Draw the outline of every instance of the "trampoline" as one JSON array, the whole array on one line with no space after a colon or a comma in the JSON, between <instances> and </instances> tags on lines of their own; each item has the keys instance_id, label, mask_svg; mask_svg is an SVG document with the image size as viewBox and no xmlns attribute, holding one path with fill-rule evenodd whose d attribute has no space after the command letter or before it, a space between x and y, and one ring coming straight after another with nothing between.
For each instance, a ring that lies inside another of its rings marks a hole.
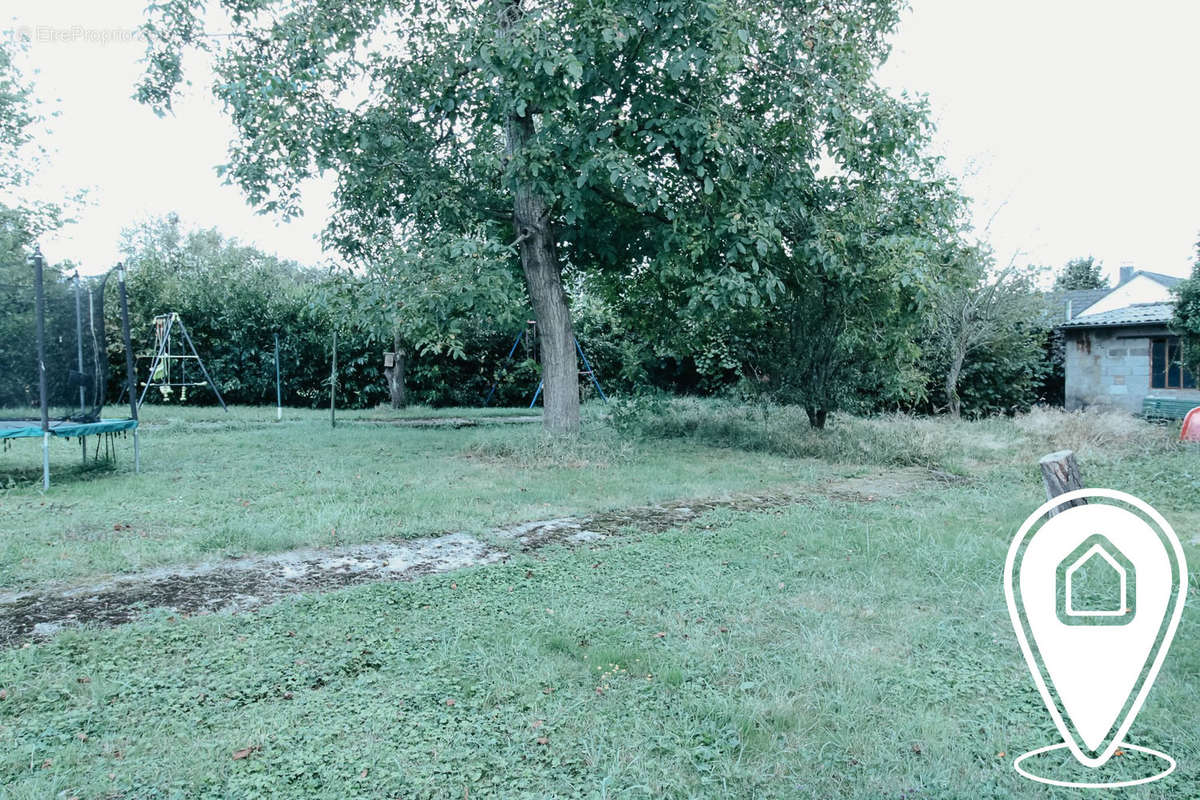
<instances>
[{"instance_id":1,"label":"trampoline","mask_svg":"<svg viewBox=\"0 0 1200 800\"><path fill-rule=\"evenodd\" d=\"M135 471L141 471L134 372L124 268L120 265L101 277L68 276L53 268L47 269L39 251L29 259L28 273L6 270L0 301L0 438L6 450L14 439L35 438L42 439L42 483L45 490L50 486L50 442L53 438L78 440L86 463L88 437L102 437L107 452L115 454L114 437L130 432L133 438ZM121 316L119 332L125 355L125 388L131 400L127 418L101 416L109 388L109 344L105 326L104 293L111 272L117 272ZM97 439L97 459L101 439Z\"/></svg>"}]
</instances>

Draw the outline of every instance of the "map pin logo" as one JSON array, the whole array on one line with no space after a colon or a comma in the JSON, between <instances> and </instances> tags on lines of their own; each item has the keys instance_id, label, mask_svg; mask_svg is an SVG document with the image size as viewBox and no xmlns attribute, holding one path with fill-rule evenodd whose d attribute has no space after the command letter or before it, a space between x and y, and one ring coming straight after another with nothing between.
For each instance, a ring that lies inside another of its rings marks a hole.
<instances>
[{"instance_id":1,"label":"map pin logo","mask_svg":"<svg viewBox=\"0 0 1200 800\"><path fill-rule=\"evenodd\" d=\"M1175 760L1166 754L1121 742L1144 703L1168 651L1182 615L1187 585L1187 568L1181 544L1168 522L1148 504L1128 494L1108 489L1082 489L1054 497L1027 518L1011 544L1005 566L1005 593L1016 636L1040 694L1064 742L1033 750L1016 759L1013 766L1025 777L1055 785L1082 787L1128 786L1160 779L1175 769ZM1026 771L1021 762L1037 754L1066 747L1082 765L1098 769L1121 747L1147 753L1168 762L1164 771L1151 777L1116 783L1082 783L1052 780Z\"/></svg>"}]
</instances>

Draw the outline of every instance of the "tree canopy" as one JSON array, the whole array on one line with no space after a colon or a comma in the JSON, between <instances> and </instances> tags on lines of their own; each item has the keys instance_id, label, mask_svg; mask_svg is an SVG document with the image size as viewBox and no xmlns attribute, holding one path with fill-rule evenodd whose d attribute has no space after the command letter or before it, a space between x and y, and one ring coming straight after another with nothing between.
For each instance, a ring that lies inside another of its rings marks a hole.
<instances>
[{"instance_id":1,"label":"tree canopy","mask_svg":"<svg viewBox=\"0 0 1200 800\"><path fill-rule=\"evenodd\" d=\"M1102 275L1102 264L1091 256L1071 259L1057 275L1054 286L1055 290L1080 290L1108 288L1108 282Z\"/></svg>"},{"instance_id":2,"label":"tree canopy","mask_svg":"<svg viewBox=\"0 0 1200 800\"><path fill-rule=\"evenodd\" d=\"M193 47L213 52L217 75L214 90L239 130L224 173L263 209L295 214L303 180L329 170L337 176L336 208L326 237L347 259L363 258L380 239L406 244L428 233L477 233L516 251L543 332L548 426L568 431L578 424L576 365L562 271L600 276L630 307L674 305L692 317L749 311L777 299L797 258L853 274L868 262L834 255L838 248L882 247L889 234L877 229L841 233L828 215L862 214L888 200L896 159L928 124L918 105L890 97L871 80L899 16L899 2L698 0L428 0L220 0L229 27L219 28L199 0L168 0L151 6L149 68L137 96L165 112L183 75L184 53ZM829 200L830 189L841 180L854 190Z\"/></svg>"}]
</instances>

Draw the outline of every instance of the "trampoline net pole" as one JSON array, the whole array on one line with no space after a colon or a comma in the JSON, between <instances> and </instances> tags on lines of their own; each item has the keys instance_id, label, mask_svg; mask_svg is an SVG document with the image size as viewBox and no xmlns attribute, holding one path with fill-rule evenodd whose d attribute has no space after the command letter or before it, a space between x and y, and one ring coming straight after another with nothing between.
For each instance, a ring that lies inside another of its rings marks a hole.
<instances>
[{"instance_id":1,"label":"trampoline net pole","mask_svg":"<svg viewBox=\"0 0 1200 800\"><path fill-rule=\"evenodd\" d=\"M81 284L78 269L74 276L74 288L77 367L79 375L79 411L81 416L85 414L86 408L86 391L84 382L81 378L84 374L83 333L81 303Z\"/></svg>"},{"instance_id":2,"label":"trampoline net pole","mask_svg":"<svg viewBox=\"0 0 1200 800\"><path fill-rule=\"evenodd\" d=\"M131 418L136 421L138 417L137 379L132 348L127 289L126 284L126 271L123 263L118 263L117 267L119 283L119 296L121 315L123 344L125 349L127 381L127 389L129 398ZM140 445L136 426L133 431L134 459L135 473L140 472Z\"/></svg>"},{"instance_id":3,"label":"trampoline net pole","mask_svg":"<svg viewBox=\"0 0 1200 800\"><path fill-rule=\"evenodd\" d=\"M43 280L43 259L39 249L33 254L32 263L34 274L35 302L35 318L40 412L42 431L48 435L49 429L49 415L45 355L45 300Z\"/></svg>"},{"instance_id":4,"label":"trampoline net pole","mask_svg":"<svg viewBox=\"0 0 1200 800\"><path fill-rule=\"evenodd\" d=\"M42 426L42 443L43 491L48 490L50 485L49 462L49 446L50 432L45 357L45 301L43 279L43 260L40 251L35 251L33 259L35 292L36 344L37 348L41 422Z\"/></svg>"}]
</instances>

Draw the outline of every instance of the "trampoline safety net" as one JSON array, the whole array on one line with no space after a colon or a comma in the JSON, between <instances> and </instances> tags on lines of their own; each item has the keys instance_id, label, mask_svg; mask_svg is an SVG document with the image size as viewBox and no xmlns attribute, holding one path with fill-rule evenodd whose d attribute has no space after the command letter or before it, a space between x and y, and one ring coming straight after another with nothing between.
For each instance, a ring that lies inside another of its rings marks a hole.
<instances>
[{"instance_id":1,"label":"trampoline safety net","mask_svg":"<svg viewBox=\"0 0 1200 800\"><path fill-rule=\"evenodd\" d=\"M104 289L107 276L92 277L68 275L48 265L43 268L42 282L44 329L44 361L49 421L92 422L98 420L104 404L109 373L104 321ZM38 314L36 269L29 264L0 265L0 419L41 421L38 363Z\"/></svg>"}]
</instances>

